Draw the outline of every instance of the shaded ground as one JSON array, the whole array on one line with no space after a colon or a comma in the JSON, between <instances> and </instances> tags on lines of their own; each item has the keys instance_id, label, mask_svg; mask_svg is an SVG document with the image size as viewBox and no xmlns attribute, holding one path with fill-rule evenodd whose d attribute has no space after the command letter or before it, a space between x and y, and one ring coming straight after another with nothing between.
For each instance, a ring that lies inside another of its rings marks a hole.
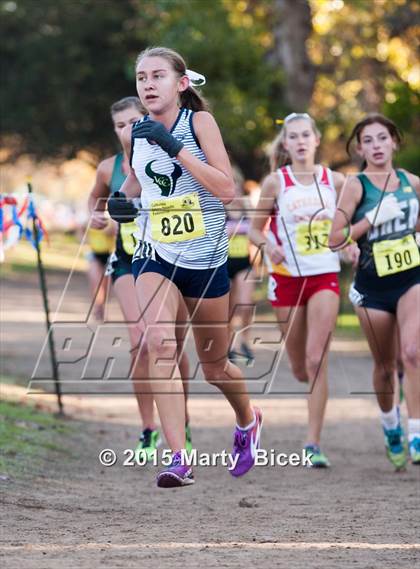
<instances>
[{"instance_id":1,"label":"shaded ground","mask_svg":"<svg viewBox=\"0 0 420 569\"><path fill-rule=\"evenodd\" d=\"M23 476L0 481L4 503L0 551L9 568L125 567L238 567L245 566L272 567L375 568L384 567L413 568L419 558L420 548L417 530L419 505L420 469L410 465L405 473L395 474L385 457L374 397L356 393L369 391L371 362L362 345L336 343L331 358L331 395L324 435L324 447L334 466L326 472L289 467L257 467L242 480L234 480L223 466L195 468L196 485L171 492L155 488L156 467L123 467L124 449L134 446L139 433L136 406L132 396L92 396L69 395L64 398L66 412L76 421L64 443L69 453L64 459L53 453ZM45 338L40 301L36 293L36 276L9 277L2 291L3 324L2 329L3 371L20 376L25 383L31 376ZM284 452L299 451L305 432L305 410L304 389L294 383L282 358L276 370L271 395L257 398L266 415L262 447ZM231 447L232 413L220 396L196 396L190 402L194 445L202 452L214 452ZM60 312L70 318L86 312L86 287L82 276L77 274ZM275 339L275 330L265 329L254 369L244 367L247 377L263 376L271 346L266 343ZM45 407L55 405L49 395L26 395L23 387L3 386L3 395L14 399L29 398ZM106 447L116 451L119 463L108 469L100 465L97 454ZM53 309L64 285L60 273L49 277ZM112 379L95 386L96 391L121 391L122 382L113 384ZM94 370L107 355L105 344L92 359ZM61 374L68 383L72 378L72 372L62 365ZM90 382L83 383L84 388L94 391ZM261 382L252 384L258 392ZM79 373L73 366L73 379ZM289 393L280 397L278 391Z\"/></svg>"}]
</instances>

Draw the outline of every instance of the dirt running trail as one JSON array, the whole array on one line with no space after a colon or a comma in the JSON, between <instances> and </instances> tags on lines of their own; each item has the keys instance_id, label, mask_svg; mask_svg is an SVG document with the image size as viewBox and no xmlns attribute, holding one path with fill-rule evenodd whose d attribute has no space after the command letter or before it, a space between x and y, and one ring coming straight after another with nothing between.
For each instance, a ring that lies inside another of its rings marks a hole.
<instances>
[{"instance_id":1,"label":"dirt running trail","mask_svg":"<svg viewBox=\"0 0 420 569\"><path fill-rule=\"evenodd\" d=\"M416 526L418 522L420 468L411 466L405 473L395 474L385 459L375 405L372 401L337 399L330 402L325 432L326 450L334 466L327 471L311 470L300 467L257 467L242 479L233 479L224 467L196 467L193 487L172 490L157 489L155 485L156 467L123 467L123 450L132 446L138 435L137 416L134 401L127 397L69 397L65 399L67 411L76 421L81 434L72 435L69 445L73 458L47 461L31 480L3 482L3 527L0 551L10 569L125 567L174 568L259 566L268 567L378 568L383 567L413 568L420 555ZM299 451L304 432L305 401L301 399L288 400L266 399L258 401L265 413L263 447L286 452ZM202 452L217 452L231 447L232 414L226 403L219 398L194 398L190 404L194 444ZM104 448L114 449L119 458L118 464L108 468L100 465L97 454ZM18 388L7 388L8 394L24 396Z\"/></svg>"},{"instance_id":2,"label":"dirt running trail","mask_svg":"<svg viewBox=\"0 0 420 569\"><path fill-rule=\"evenodd\" d=\"M420 507L420 467L409 466L405 473L395 474L385 456L375 397L370 394L371 360L362 343L348 345L335 341L330 359L330 398L322 445L333 465L327 472L299 467L255 467L244 479L233 479L224 466L195 468L196 483L193 487L171 490L155 488L156 467L123 467L123 450L134 446L139 435L139 421L133 396L118 396L106 380L98 387L104 396L64 396L65 410L73 420L73 433L66 445L72 456L51 454L42 466L23 479L0 480L3 502L0 552L8 569L123 568L195 569L199 567L262 567L343 569L348 568L373 569L384 568L413 569L420 557L418 514ZM36 275L8 278L2 288L2 371L25 378L30 378L46 336ZM264 412L263 448L289 453L300 450L305 435L306 407L303 386L295 383L285 361L281 361L269 396L254 395ZM226 402L216 395L198 395L191 398L190 407L194 446L201 452L213 453L231 449L233 415ZM86 315L86 284L83 275L75 275L59 312L65 322ZM6 385L1 393L13 399L29 398L55 409L52 397L45 395L25 395L26 389ZM263 349L256 348L256 366L244 373L257 377L269 358L269 347L276 348L274 331ZM66 280L60 273L49 275L51 308L54 312ZM112 448L119 457L118 463L109 469L100 465L98 455L103 448ZM62 366L61 375L66 392L71 392L71 381L80 372L73 366ZM103 365L107 347L100 345L92 367ZM189 354L193 362L195 355L190 345Z\"/></svg>"}]
</instances>

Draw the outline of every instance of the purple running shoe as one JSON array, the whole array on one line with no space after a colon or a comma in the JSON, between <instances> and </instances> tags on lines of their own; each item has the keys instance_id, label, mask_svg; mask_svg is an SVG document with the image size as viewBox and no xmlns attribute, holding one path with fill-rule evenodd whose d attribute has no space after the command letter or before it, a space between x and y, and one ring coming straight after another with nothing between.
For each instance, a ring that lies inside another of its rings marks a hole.
<instances>
[{"instance_id":1,"label":"purple running shoe","mask_svg":"<svg viewBox=\"0 0 420 569\"><path fill-rule=\"evenodd\" d=\"M254 409L256 420L254 426L245 431L236 427L234 435L234 444L232 454L233 459L238 456L235 467L230 470L231 476L238 477L244 475L254 466L255 456L255 451L260 448L260 439L263 420L261 410L255 407Z\"/></svg>"},{"instance_id":2,"label":"purple running shoe","mask_svg":"<svg viewBox=\"0 0 420 569\"><path fill-rule=\"evenodd\" d=\"M157 487L169 488L178 487L194 484L194 478L191 466L183 465L182 458L182 452L179 451L173 454L171 464L164 470L159 473L157 477Z\"/></svg>"}]
</instances>

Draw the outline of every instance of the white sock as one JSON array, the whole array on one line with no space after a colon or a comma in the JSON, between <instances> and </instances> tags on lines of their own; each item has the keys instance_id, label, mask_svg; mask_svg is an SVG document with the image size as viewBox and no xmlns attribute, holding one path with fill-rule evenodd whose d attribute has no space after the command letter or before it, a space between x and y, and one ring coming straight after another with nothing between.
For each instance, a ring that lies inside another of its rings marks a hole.
<instances>
[{"instance_id":1,"label":"white sock","mask_svg":"<svg viewBox=\"0 0 420 569\"><path fill-rule=\"evenodd\" d=\"M252 422L248 425L244 427L239 427L241 426L237 425L237 428L242 431L247 431L253 427L255 426L256 420L256 415L254 409L253 411L253 418Z\"/></svg>"},{"instance_id":2,"label":"white sock","mask_svg":"<svg viewBox=\"0 0 420 569\"><path fill-rule=\"evenodd\" d=\"M383 427L387 430L394 429L398 427L399 422L398 417L397 408L395 405L389 412L385 412L381 411L381 420Z\"/></svg>"},{"instance_id":3,"label":"white sock","mask_svg":"<svg viewBox=\"0 0 420 569\"><path fill-rule=\"evenodd\" d=\"M420 438L420 419L418 418L414 419L410 418L408 420L408 439L410 443L415 438Z\"/></svg>"}]
</instances>

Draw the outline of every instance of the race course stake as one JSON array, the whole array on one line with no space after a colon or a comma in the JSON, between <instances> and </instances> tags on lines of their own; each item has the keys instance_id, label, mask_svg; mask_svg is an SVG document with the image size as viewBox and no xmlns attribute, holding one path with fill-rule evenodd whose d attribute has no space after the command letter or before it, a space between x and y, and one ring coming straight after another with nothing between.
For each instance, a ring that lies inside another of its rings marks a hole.
<instances>
[{"instance_id":1,"label":"race course stake","mask_svg":"<svg viewBox=\"0 0 420 569\"><path fill-rule=\"evenodd\" d=\"M59 377L53 334L50 321L46 279L44 269L42 262L40 244L40 234L37 222L38 218L34 207L32 219L33 229L34 245L37 251L37 263L40 282L46 321L46 322L52 369L59 411L59 415L63 416L64 414ZM30 201L33 199L33 194L32 185L29 180L27 183Z\"/></svg>"}]
</instances>

